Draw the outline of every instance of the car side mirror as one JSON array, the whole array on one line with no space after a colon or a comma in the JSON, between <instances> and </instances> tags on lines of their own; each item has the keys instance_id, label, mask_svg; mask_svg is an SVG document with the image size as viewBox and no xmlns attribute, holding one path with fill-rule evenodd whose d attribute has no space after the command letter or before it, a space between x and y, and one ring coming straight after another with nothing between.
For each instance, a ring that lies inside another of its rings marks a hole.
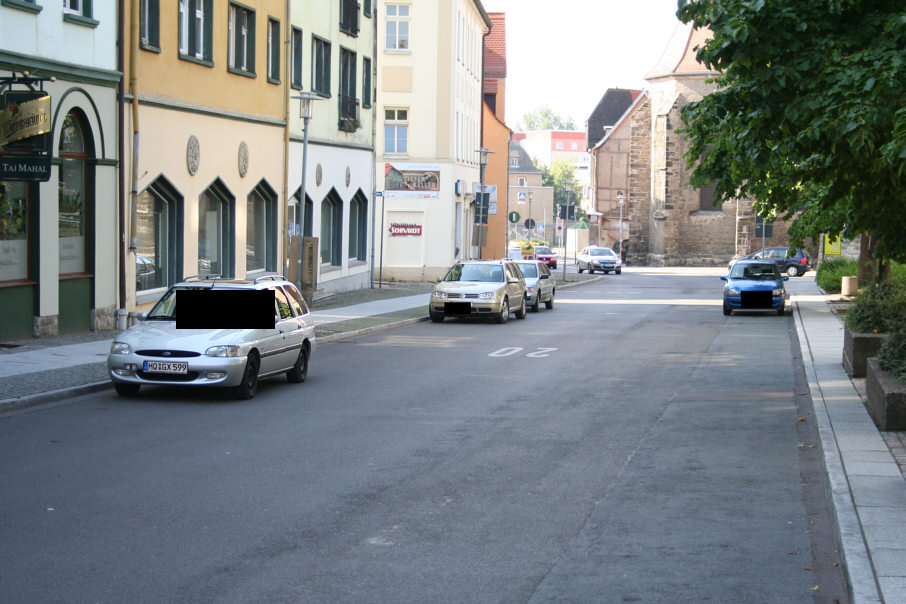
<instances>
[{"instance_id":1,"label":"car side mirror","mask_svg":"<svg viewBox=\"0 0 906 604\"><path fill-rule=\"evenodd\" d=\"M728 276L726 275L724 275L719 278L723 281L727 281L728 280Z\"/></svg>"},{"instance_id":2,"label":"car side mirror","mask_svg":"<svg viewBox=\"0 0 906 604\"><path fill-rule=\"evenodd\" d=\"M436 281L438 283L442 282L443 278L444 277L438 277Z\"/></svg>"},{"instance_id":3,"label":"car side mirror","mask_svg":"<svg viewBox=\"0 0 906 604\"><path fill-rule=\"evenodd\" d=\"M549 279L549 275L545 274L541 274L543 275L540 275L540 279Z\"/></svg>"},{"instance_id":4,"label":"car side mirror","mask_svg":"<svg viewBox=\"0 0 906 604\"><path fill-rule=\"evenodd\" d=\"M140 312L135 315L136 320L139 321L143 321L147 318L148 314L147 312Z\"/></svg>"},{"instance_id":5,"label":"car side mirror","mask_svg":"<svg viewBox=\"0 0 906 604\"><path fill-rule=\"evenodd\" d=\"M783 275L782 278L783 281L787 281L789 280L789 276L785 275Z\"/></svg>"}]
</instances>

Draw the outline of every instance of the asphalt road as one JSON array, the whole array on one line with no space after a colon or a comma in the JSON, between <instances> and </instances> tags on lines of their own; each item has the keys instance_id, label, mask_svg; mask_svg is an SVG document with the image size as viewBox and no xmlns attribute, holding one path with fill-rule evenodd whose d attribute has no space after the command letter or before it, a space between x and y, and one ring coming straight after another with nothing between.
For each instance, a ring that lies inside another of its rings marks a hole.
<instances>
[{"instance_id":1,"label":"asphalt road","mask_svg":"<svg viewBox=\"0 0 906 604\"><path fill-rule=\"evenodd\" d=\"M237 403L216 392L146 388L136 401L106 392L0 416L0 602L821 602L846 601L831 542L822 481L790 318L769 314L721 315L719 269L699 275L625 273L558 293L555 307L503 325L454 320L416 325L318 347L306 384L287 384L283 378L263 382L255 400Z\"/></svg>"}]
</instances>

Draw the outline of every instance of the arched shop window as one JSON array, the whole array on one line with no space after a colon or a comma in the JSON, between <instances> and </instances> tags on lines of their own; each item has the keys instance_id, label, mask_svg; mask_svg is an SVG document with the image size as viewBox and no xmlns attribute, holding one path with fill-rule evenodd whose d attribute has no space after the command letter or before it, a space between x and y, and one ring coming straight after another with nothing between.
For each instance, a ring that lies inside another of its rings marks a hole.
<instances>
[{"instance_id":1,"label":"arched shop window","mask_svg":"<svg viewBox=\"0 0 906 604\"><path fill-rule=\"evenodd\" d=\"M198 274L218 275L228 277L234 277L234 211L235 199L222 183L218 181L203 192L199 198L198 211Z\"/></svg>"},{"instance_id":2,"label":"arched shop window","mask_svg":"<svg viewBox=\"0 0 906 604\"><path fill-rule=\"evenodd\" d=\"M246 271L261 270L265 269L272 271L276 270L276 213L277 195L266 182L262 181L248 196L247 201L246 236Z\"/></svg>"},{"instance_id":3,"label":"arched shop window","mask_svg":"<svg viewBox=\"0 0 906 604\"><path fill-rule=\"evenodd\" d=\"M349 259L363 261L367 260L367 200L361 190L358 190L350 204L349 231Z\"/></svg>"},{"instance_id":4,"label":"arched shop window","mask_svg":"<svg viewBox=\"0 0 906 604\"><path fill-rule=\"evenodd\" d=\"M322 263L337 266L342 266L342 235L343 213L343 203L335 191L331 190L327 197L321 203L321 222L320 245Z\"/></svg>"},{"instance_id":5,"label":"arched shop window","mask_svg":"<svg viewBox=\"0 0 906 604\"><path fill-rule=\"evenodd\" d=\"M166 287L178 281L180 277L177 273L181 256L182 199L178 192L161 176L136 198L136 291Z\"/></svg>"},{"instance_id":6,"label":"arched shop window","mask_svg":"<svg viewBox=\"0 0 906 604\"><path fill-rule=\"evenodd\" d=\"M87 159L93 156L91 137L87 135L89 130L83 115L78 109L73 109L65 117L62 125L59 148L60 165L58 202L59 210L58 222L60 274L75 274L91 272L91 267L88 258L88 233L91 218L90 214L93 204L93 185Z\"/></svg>"},{"instance_id":7,"label":"arched shop window","mask_svg":"<svg viewBox=\"0 0 906 604\"><path fill-rule=\"evenodd\" d=\"M30 187L27 182L0 181L0 282L29 280L29 234L31 217L28 200Z\"/></svg>"}]
</instances>

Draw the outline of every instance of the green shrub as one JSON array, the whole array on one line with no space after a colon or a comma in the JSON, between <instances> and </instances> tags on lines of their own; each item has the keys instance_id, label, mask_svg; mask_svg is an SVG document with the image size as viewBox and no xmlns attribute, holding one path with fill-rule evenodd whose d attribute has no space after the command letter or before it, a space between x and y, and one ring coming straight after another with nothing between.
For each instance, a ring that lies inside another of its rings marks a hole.
<instances>
[{"instance_id":1,"label":"green shrub","mask_svg":"<svg viewBox=\"0 0 906 604\"><path fill-rule=\"evenodd\" d=\"M851 306L846 312L846 325L849 330L859 332L890 333L906 320L906 281L892 280L871 285L860 289Z\"/></svg>"},{"instance_id":2,"label":"green shrub","mask_svg":"<svg viewBox=\"0 0 906 604\"><path fill-rule=\"evenodd\" d=\"M901 320L898 324L897 328L888 333L885 337L878 356L880 367L886 371L893 373L902 384L906 384L906 320Z\"/></svg>"},{"instance_id":3,"label":"green shrub","mask_svg":"<svg viewBox=\"0 0 906 604\"><path fill-rule=\"evenodd\" d=\"M824 291L838 293L841 291L842 281L842 277L847 276L854 276L858 275L859 267L859 263L857 259L838 258L825 258L818 267L816 277L817 283Z\"/></svg>"}]
</instances>

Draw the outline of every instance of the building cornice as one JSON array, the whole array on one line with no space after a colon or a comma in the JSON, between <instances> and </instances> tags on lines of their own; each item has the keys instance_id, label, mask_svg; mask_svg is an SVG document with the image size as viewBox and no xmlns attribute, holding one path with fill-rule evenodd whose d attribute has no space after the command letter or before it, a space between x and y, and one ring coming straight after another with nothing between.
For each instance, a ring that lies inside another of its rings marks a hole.
<instances>
[{"instance_id":1,"label":"building cornice","mask_svg":"<svg viewBox=\"0 0 906 604\"><path fill-rule=\"evenodd\" d=\"M0 50L0 68L18 72L29 71L34 75L54 77L62 80L109 87L115 87L122 79L122 73L115 70L108 70L81 65L72 64L13 52L6 50Z\"/></svg>"}]
</instances>

